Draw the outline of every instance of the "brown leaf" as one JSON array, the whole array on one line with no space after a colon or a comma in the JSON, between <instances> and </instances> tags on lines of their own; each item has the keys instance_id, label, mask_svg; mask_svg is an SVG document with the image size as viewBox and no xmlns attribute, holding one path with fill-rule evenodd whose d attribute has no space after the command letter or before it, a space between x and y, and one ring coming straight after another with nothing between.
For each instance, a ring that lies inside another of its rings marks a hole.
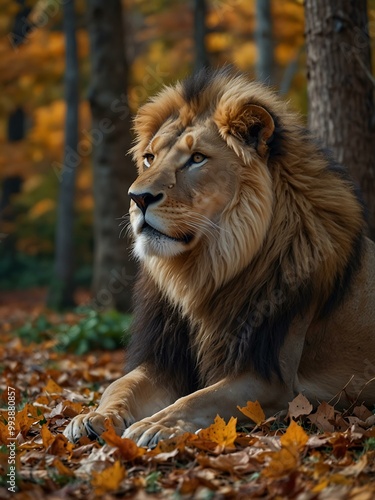
<instances>
[{"instance_id":1,"label":"brown leaf","mask_svg":"<svg viewBox=\"0 0 375 500\"><path fill-rule=\"evenodd\" d=\"M324 402L319 405L316 412L308 417L311 423L315 425L321 430L325 432L334 432L334 426L330 421L334 421L334 408L326 402Z\"/></svg>"},{"instance_id":2,"label":"brown leaf","mask_svg":"<svg viewBox=\"0 0 375 500\"><path fill-rule=\"evenodd\" d=\"M234 473L253 471L259 470L259 463L257 467L253 465L249 470L250 455L244 451L234 453L226 454L222 454L218 456L214 457L204 454L200 454L197 458L198 463L203 466L212 468L226 472Z\"/></svg>"},{"instance_id":3,"label":"brown leaf","mask_svg":"<svg viewBox=\"0 0 375 500\"><path fill-rule=\"evenodd\" d=\"M260 425L265 419L265 414L259 402L257 401L254 402L248 401L246 406L244 407L237 406L238 410L242 412L242 413L253 421L258 425Z\"/></svg>"},{"instance_id":4,"label":"brown leaf","mask_svg":"<svg viewBox=\"0 0 375 500\"><path fill-rule=\"evenodd\" d=\"M292 419L292 418L297 419L303 415L308 415L312 412L313 408L312 404L308 400L305 396L300 393L297 397L294 398L292 402L289 403L288 417Z\"/></svg>"},{"instance_id":5,"label":"brown leaf","mask_svg":"<svg viewBox=\"0 0 375 500\"><path fill-rule=\"evenodd\" d=\"M362 405L360 406L358 406L353 409L353 414L363 421L366 421L369 417L373 416L373 414L366 406Z\"/></svg>"}]
</instances>

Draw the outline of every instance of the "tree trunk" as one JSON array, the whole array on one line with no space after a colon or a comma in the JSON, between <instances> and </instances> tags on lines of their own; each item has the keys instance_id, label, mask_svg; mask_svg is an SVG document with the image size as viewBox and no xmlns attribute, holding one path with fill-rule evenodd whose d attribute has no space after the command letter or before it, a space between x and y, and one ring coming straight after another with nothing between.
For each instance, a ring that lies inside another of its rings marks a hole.
<instances>
[{"instance_id":1,"label":"tree trunk","mask_svg":"<svg viewBox=\"0 0 375 500\"><path fill-rule=\"evenodd\" d=\"M320 138L324 145L332 149L336 160L348 168L351 174L361 187L369 212L370 235L374 240L375 234L375 174L374 170L375 148L373 87L374 81L371 75L371 54L366 0L305 0L306 24L307 66L309 106L309 124L312 131Z\"/></svg>"},{"instance_id":2,"label":"tree trunk","mask_svg":"<svg viewBox=\"0 0 375 500\"><path fill-rule=\"evenodd\" d=\"M256 77L258 80L270 85L273 83L274 73L274 52L272 28L271 0L256 0L256 26L255 37L257 48Z\"/></svg>"},{"instance_id":3,"label":"tree trunk","mask_svg":"<svg viewBox=\"0 0 375 500\"><path fill-rule=\"evenodd\" d=\"M126 155L131 145L131 120L127 97L127 82L128 70L125 57L125 39L123 29L123 16L121 0L88 0L88 23L92 72L89 96L93 122L92 127L94 183L94 199L95 203L94 214L94 271L93 282L94 304L97 309L112 308L128 311L131 307L131 290L136 272L136 266L130 255L128 242L120 237L120 218L129 212L129 203L128 190L135 177L135 170L130 157Z\"/></svg>"},{"instance_id":4,"label":"tree trunk","mask_svg":"<svg viewBox=\"0 0 375 500\"><path fill-rule=\"evenodd\" d=\"M208 66L208 58L206 44L206 35L207 31L206 24L206 17L207 11L206 0L194 0L194 36L195 58L194 71L196 72L203 68Z\"/></svg>"},{"instance_id":5,"label":"tree trunk","mask_svg":"<svg viewBox=\"0 0 375 500\"><path fill-rule=\"evenodd\" d=\"M48 306L60 309L74 305L73 293L74 289L74 245L73 241L74 221L74 206L75 190L76 168L79 162L79 157L77 153L78 139L78 115L79 99L78 80L79 80L76 37L74 0L65 0L63 7L63 25L66 43L65 95L66 103L64 167L60 179L60 188L59 192L57 222L55 242L55 261L54 274L49 293Z\"/></svg>"}]
</instances>

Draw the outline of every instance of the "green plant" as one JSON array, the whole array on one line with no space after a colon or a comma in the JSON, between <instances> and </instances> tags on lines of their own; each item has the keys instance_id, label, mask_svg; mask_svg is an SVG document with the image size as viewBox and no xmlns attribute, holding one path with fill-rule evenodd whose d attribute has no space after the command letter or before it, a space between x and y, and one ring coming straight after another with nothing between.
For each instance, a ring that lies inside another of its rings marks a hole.
<instances>
[{"instance_id":1,"label":"green plant","mask_svg":"<svg viewBox=\"0 0 375 500\"><path fill-rule=\"evenodd\" d=\"M56 350L71 351L77 354L83 354L91 350L100 349L112 350L127 344L129 337L129 329L131 320L131 316L114 311L99 312L94 310L85 310L85 314L73 325L65 323L52 324L46 316L42 315L32 322L28 322L17 330L18 335L27 342L32 342L39 343L52 338L57 340Z\"/></svg>"}]
</instances>

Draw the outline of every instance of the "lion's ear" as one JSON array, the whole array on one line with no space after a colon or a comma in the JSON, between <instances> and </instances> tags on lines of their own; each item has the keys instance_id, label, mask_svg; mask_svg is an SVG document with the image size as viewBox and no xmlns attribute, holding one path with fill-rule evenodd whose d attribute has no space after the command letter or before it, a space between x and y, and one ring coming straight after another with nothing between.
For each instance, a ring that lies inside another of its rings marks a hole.
<instances>
[{"instance_id":1,"label":"lion's ear","mask_svg":"<svg viewBox=\"0 0 375 500\"><path fill-rule=\"evenodd\" d=\"M229 134L244 142L245 144L255 148L260 156L265 157L268 151L267 142L274 133L275 126L273 118L266 109L258 105L250 104L245 104L240 109L227 111L225 118L226 123L224 124L221 116L221 128L221 132L224 137Z\"/></svg>"}]
</instances>

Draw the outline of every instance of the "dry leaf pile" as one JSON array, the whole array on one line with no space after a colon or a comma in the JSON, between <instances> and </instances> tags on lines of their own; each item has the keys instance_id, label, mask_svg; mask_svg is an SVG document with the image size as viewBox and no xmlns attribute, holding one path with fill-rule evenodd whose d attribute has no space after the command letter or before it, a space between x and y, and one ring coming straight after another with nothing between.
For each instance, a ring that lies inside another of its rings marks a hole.
<instances>
[{"instance_id":1,"label":"dry leaf pile","mask_svg":"<svg viewBox=\"0 0 375 500\"><path fill-rule=\"evenodd\" d=\"M315 410L302 394L290 403L288 416L266 419L258 401L237 408L249 418L249 428L238 429L235 417L226 422L218 415L212 425L196 434L186 434L160 443L154 450L141 449L131 440L117 436L109 424L98 442L83 438L73 446L61 433L72 417L95 407L105 386L121 375L124 355L122 351L93 353L79 357L54 351L54 340L38 344L26 345L10 333L3 332L4 341L0 349L2 373L1 377L0 452L0 470L2 478L0 498L26 499L103 498L151 498L244 499L253 498L284 499L371 500L375 498L375 416L370 410L359 404L343 415L328 403L323 403ZM8 386L15 389L16 406L14 443L17 492L9 491L6 474L9 470Z\"/></svg>"}]
</instances>

